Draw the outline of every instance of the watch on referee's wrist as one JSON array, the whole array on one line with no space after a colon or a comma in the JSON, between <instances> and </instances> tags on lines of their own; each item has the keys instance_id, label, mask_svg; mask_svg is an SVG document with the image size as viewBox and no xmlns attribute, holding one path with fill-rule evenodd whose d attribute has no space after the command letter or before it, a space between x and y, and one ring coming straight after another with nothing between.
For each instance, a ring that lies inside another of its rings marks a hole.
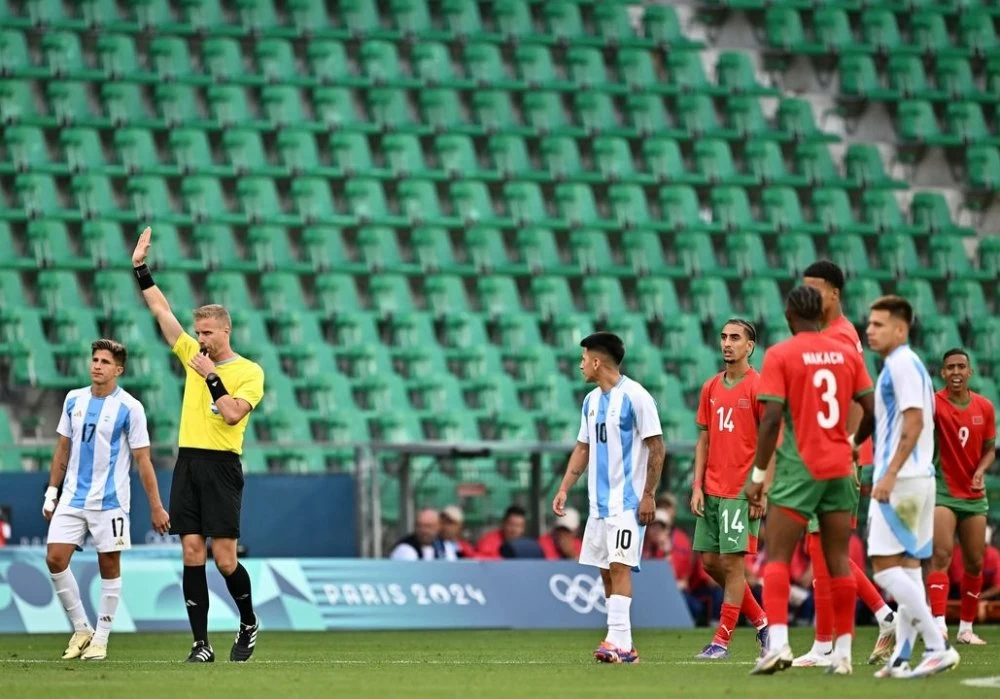
<instances>
[{"instance_id":1,"label":"watch on referee's wrist","mask_svg":"<svg viewBox=\"0 0 1000 699\"><path fill-rule=\"evenodd\" d=\"M219 376L214 372L210 372L205 378L206 383L214 401L218 401L222 397L228 395L228 391Z\"/></svg>"}]
</instances>

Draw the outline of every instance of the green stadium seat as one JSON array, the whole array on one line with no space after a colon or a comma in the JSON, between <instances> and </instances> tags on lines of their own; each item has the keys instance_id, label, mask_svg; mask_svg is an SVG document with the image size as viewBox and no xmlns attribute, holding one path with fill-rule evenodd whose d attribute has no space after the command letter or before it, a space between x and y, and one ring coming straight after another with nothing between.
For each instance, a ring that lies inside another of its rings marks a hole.
<instances>
[{"instance_id":1,"label":"green stadium seat","mask_svg":"<svg viewBox=\"0 0 1000 699\"><path fill-rule=\"evenodd\" d=\"M39 268L52 268L66 270L85 270L90 269L90 260L77 253L71 241L67 227L60 221L36 220L29 223L27 227L27 239L34 254L35 260Z\"/></svg>"},{"instance_id":2,"label":"green stadium seat","mask_svg":"<svg viewBox=\"0 0 1000 699\"><path fill-rule=\"evenodd\" d=\"M571 256L578 269L588 274L598 273L613 276L631 276L632 271L628 266L618 263L607 236L603 231L585 229L572 232L569 237L569 248Z\"/></svg>"},{"instance_id":3,"label":"green stadium seat","mask_svg":"<svg viewBox=\"0 0 1000 699\"><path fill-rule=\"evenodd\" d=\"M957 34L958 44L976 58L995 57L1000 53L1000 47L990 10L980 8L961 14Z\"/></svg>"},{"instance_id":4,"label":"green stadium seat","mask_svg":"<svg viewBox=\"0 0 1000 699\"><path fill-rule=\"evenodd\" d=\"M671 5L657 3L645 5L642 20L643 34L662 48L673 47L701 47L700 42L691 40L684 36L677 13L676 8Z\"/></svg>"},{"instance_id":5,"label":"green stadium seat","mask_svg":"<svg viewBox=\"0 0 1000 699\"><path fill-rule=\"evenodd\" d=\"M950 208L943 194L933 192L916 192L911 200L910 211L913 226L921 232L933 235L960 236L966 237L975 235L974 229L957 225L953 222Z\"/></svg>"},{"instance_id":6,"label":"green stadium seat","mask_svg":"<svg viewBox=\"0 0 1000 699\"><path fill-rule=\"evenodd\" d=\"M868 189L862 193L861 200L862 217L865 223L870 225L878 235L888 232L910 235L918 231L906 221L895 194L887 190L877 190Z\"/></svg>"},{"instance_id":7,"label":"green stadium seat","mask_svg":"<svg viewBox=\"0 0 1000 699\"><path fill-rule=\"evenodd\" d=\"M441 11L447 30L454 36L461 39L482 34L482 22L478 5L467 3L462 0L444 0L441 4Z\"/></svg>"},{"instance_id":8,"label":"green stadium seat","mask_svg":"<svg viewBox=\"0 0 1000 699\"><path fill-rule=\"evenodd\" d=\"M969 61L961 57L939 57L936 62L935 73L935 82L939 90L943 93L942 98L946 100L957 100L968 99L988 101L995 100L988 93L982 92L977 88L975 79Z\"/></svg>"},{"instance_id":9,"label":"green stadium seat","mask_svg":"<svg viewBox=\"0 0 1000 699\"><path fill-rule=\"evenodd\" d=\"M663 223L667 229L677 231L683 230L702 231L713 231L716 227L703 221L697 195L693 188L685 186L668 186L660 190L659 198Z\"/></svg>"},{"instance_id":10,"label":"green stadium seat","mask_svg":"<svg viewBox=\"0 0 1000 699\"><path fill-rule=\"evenodd\" d=\"M773 314L775 309L780 309L783 305L784 298L778 285L774 279L770 279L753 276L744 280L741 286L741 293L745 313L756 321L764 321Z\"/></svg>"},{"instance_id":11,"label":"green stadium seat","mask_svg":"<svg viewBox=\"0 0 1000 699\"><path fill-rule=\"evenodd\" d=\"M5 129L4 139L10 156L12 165L11 174L16 170L55 174L65 174L69 169L65 166L61 165L50 157L45 137L43 130L32 126L13 126Z\"/></svg>"},{"instance_id":12,"label":"green stadium seat","mask_svg":"<svg viewBox=\"0 0 1000 699\"><path fill-rule=\"evenodd\" d=\"M722 278L704 276L692 280L690 287L691 299L693 305L701 317L703 321L718 323L734 315L733 308L726 282Z\"/></svg>"},{"instance_id":13,"label":"green stadium seat","mask_svg":"<svg viewBox=\"0 0 1000 699\"><path fill-rule=\"evenodd\" d=\"M744 175L737 170L729 145L726 141L709 139L696 141L694 149L694 157L696 165L696 170L704 176L710 184L719 185L751 186L756 183L756 178L751 175Z\"/></svg>"},{"instance_id":14,"label":"green stadium seat","mask_svg":"<svg viewBox=\"0 0 1000 699\"><path fill-rule=\"evenodd\" d=\"M974 190L984 190L990 192L1000 190L1000 149L990 145L980 144L970 146L966 151L966 178L970 187Z\"/></svg>"},{"instance_id":15,"label":"green stadium seat","mask_svg":"<svg viewBox=\"0 0 1000 699\"><path fill-rule=\"evenodd\" d=\"M762 84L757 80L756 70L749 54L736 51L728 51L720 53L716 65L716 81L719 88L724 90L729 94L739 95L743 94L759 96L775 96L779 93L777 89Z\"/></svg>"},{"instance_id":16,"label":"green stadium seat","mask_svg":"<svg viewBox=\"0 0 1000 699\"><path fill-rule=\"evenodd\" d=\"M515 38L526 38L533 42L541 41L542 37L536 34L529 4L524 0L499 0L492 5L495 25L505 41Z\"/></svg>"},{"instance_id":17,"label":"green stadium seat","mask_svg":"<svg viewBox=\"0 0 1000 699\"><path fill-rule=\"evenodd\" d=\"M356 243L361 259L365 264L368 270L374 274L385 272L396 274L410 274L417 271L416 266L404 261L397 242L395 233L392 229L377 227L365 227L358 231Z\"/></svg>"},{"instance_id":18,"label":"green stadium seat","mask_svg":"<svg viewBox=\"0 0 1000 699\"><path fill-rule=\"evenodd\" d=\"M710 200L713 216L713 223L730 233L737 231L758 231L767 232L770 228L765 224L759 224L754 220L749 198L745 190L738 187L716 187L711 191Z\"/></svg>"},{"instance_id":19,"label":"green stadium seat","mask_svg":"<svg viewBox=\"0 0 1000 699\"><path fill-rule=\"evenodd\" d=\"M939 315L923 316L918 327L919 344L924 354L932 356L936 359L941 357L946 350L955 347L959 347L963 345L957 324L951 317Z\"/></svg>"},{"instance_id":20,"label":"green stadium seat","mask_svg":"<svg viewBox=\"0 0 1000 699\"><path fill-rule=\"evenodd\" d=\"M33 254L25 254L29 251L19 251L15 243L13 233L10 227L6 222L0 221L0 248L6 252L0 260L0 307L7 303L11 303L12 299L6 298L3 291L5 280L13 279L13 283L20 287L16 277L11 275L11 271L36 269L37 264Z\"/></svg>"},{"instance_id":21,"label":"green stadium seat","mask_svg":"<svg viewBox=\"0 0 1000 699\"><path fill-rule=\"evenodd\" d=\"M963 246L957 245L954 238L934 236L928 242L927 267L930 273L934 273L936 277L952 279L958 278L967 279L978 279L984 281L996 279L990 270L979 270L974 268Z\"/></svg>"},{"instance_id":22,"label":"green stadium seat","mask_svg":"<svg viewBox=\"0 0 1000 699\"><path fill-rule=\"evenodd\" d=\"M20 78L41 78L49 75L49 69L44 66L40 66L35 63L24 34L9 24L10 28L0 31L0 73L6 76L16 76ZM12 22L9 17L5 22Z\"/></svg>"},{"instance_id":23,"label":"green stadium seat","mask_svg":"<svg viewBox=\"0 0 1000 699\"><path fill-rule=\"evenodd\" d=\"M896 291L909 300L917 317L921 319L934 317L939 314L936 297L929 281L925 279L901 279L897 282Z\"/></svg>"},{"instance_id":24,"label":"green stadium seat","mask_svg":"<svg viewBox=\"0 0 1000 699\"><path fill-rule=\"evenodd\" d=\"M1000 238L991 236L980 238L978 250L978 256L980 268L984 274L988 274L994 279L1000 278Z\"/></svg>"},{"instance_id":25,"label":"green stadium seat","mask_svg":"<svg viewBox=\"0 0 1000 699\"><path fill-rule=\"evenodd\" d=\"M415 257L423 272L442 272L446 273L468 275L473 273L473 265L458 262L455 256L450 233L446 228L425 226L414 230L411 237L411 243Z\"/></svg>"},{"instance_id":26,"label":"green stadium seat","mask_svg":"<svg viewBox=\"0 0 1000 699\"><path fill-rule=\"evenodd\" d=\"M948 282L946 293L952 315L957 317L960 321L969 322L975 318L989 316L991 312L986 300L982 287L978 281L970 280L955 279Z\"/></svg>"},{"instance_id":27,"label":"green stadium seat","mask_svg":"<svg viewBox=\"0 0 1000 699\"><path fill-rule=\"evenodd\" d=\"M543 317L548 318L576 310L576 306L567 281L565 277L551 276L532 276L530 287L534 301L535 311Z\"/></svg>"},{"instance_id":28,"label":"green stadium seat","mask_svg":"<svg viewBox=\"0 0 1000 699\"><path fill-rule=\"evenodd\" d=\"M805 233L787 232L778 237L777 244L777 253L783 267L789 277L799 277L803 270L819 258L812 238Z\"/></svg>"},{"instance_id":29,"label":"green stadium seat","mask_svg":"<svg viewBox=\"0 0 1000 699\"><path fill-rule=\"evenodd\" d=\"M808 183L804 175L791 172L787 169L780 144L767 140L755 140L746 144L744 151L744 158L747 170L753 177L757 184L765 186L777 185L783 187L805 187Z\"/></svg>"},{"instance_id":30,"label":"green stadium seat","mask_svg":"<svg viewBox=\"0 0 1000 699\"><path fill-rule=\"evenodd\" d=\"M842 296L842 301L844 313L856 326L866 326L868 321L869 307L873 300L883 296L883 291L879 282L871 278L854 278L846 280ZM833 261L837 261L834 257Z\"/></svg>"},{"instance_id":31,"label":"green stadium seat","mask_svg":"<svg viewBox=\"0 0 1000 699\"><path fill-rule=\"evenodd\" d=\"M941 132L931 104L927 101L917 100L912 100L899 103L896 121L898 135L903 144L921 145L930 146L948 144L949 140Z\"/></svg>"},{"instance_id":32,"label":"green stadium seat","mask_svg":"<svg viewBox=\"0 0 1000 699\"><path fill-rule=\"evenodd\" d=\"M867 45L871 46L876 53L883 54L889 54L899 50L906 50L896 18L895 14L886 9L872 9L867 10L862 14L860 22L862 34Z\"/></svg>"},{"instance_id":33,"label":"green stadium seat","mask_svg":"<svg viewBox=\"0 0 1000 699\"><path fill-rule=\"evenodd\" d=\"M583 279L581 287L584 304L588 311L596 318L603 322L607 322L628 307L619 282L615 277L588 276Z\"/></svg>"},{"instance_id":34,"label":"green stadium seat","mask_svg":"<svg viewBox=\"0 0 1000 699\"><path fill-rule=\"evenodd\" d=\"M576 46L568 50L566 58L569 76L578 89L587 89L616 90L622 87L618 84L610 81L602 53L599 49L581 46Z\"/></svg>"},{"instance_id":35,"label":"green stadium seat","mask_svg":"<svg viewBox=\"0 0 1000 699\"><path fill-rule=\"evenodd\" d=\"M870 234L874 232L872 227L858 222L855 219L849 198L845 190L832 188L821 188L813 191L812 198L813 218L816 224L821 225L826 232L833 233L847 233Z\"/></svg>"},{"instance_id":36,"label":"green stadium seat","mask_svg":"<svg viewBox=\"0 0 1000 699\"><path fill-rule=\"evenodd\" d=\"M755 138L783 142L791 141L791 134L780 128L776 129L772 127L764 115L759 98L739 96L730 98L725 105L725 109L727 116L727 122L738 138L750 140Z\"/></svg>"},{"instance_id":37,"label":"green stadium seat","mask_svg":"<svg viewBox=\"0 0 1000 699\"><path fill-rule=\"evenodd\" d=\"M905 181L895 179L889 176L885 169L881 154L876 145L855 143L848 146L844 157L845 177L850 184L863 189L872 188L905 189L909 186Z\"/></svg>"},{"instance_id":38,"label":"green stadium seat","mask_svg":"<svg viewBox=\"0 0 1000 699\"><path fill-rule=\"evenodd\" d=\"M261 274L258 291L262 303L270 312L280 314L306 309L309 305L304 295L297 275L289 271L277 271Z\"/></svg>"},{"instance_id":39,"label":"green stadium seat","mask_svg":"<svg viewBox=\"0 0 1000 699\"><path fill-rule=\"evenodd\" d=\"M43 270L38 273L37 282L38 296L41 307L53 311L64 308L71 308L78 304L79 299L83 296L75 273L71 271L53 270Z\"/></svg>"},{"instance_id":40,"label":"green stadium seat","mask_svg":"<svg viewBox=\"0 0 1000 699\"><path fill-rule=\"evenodd\" d=\"M901 58L908 61L911 57L907 56L890 56L888 70L890 89L884 87L874 60L871 56L860 54L849 54L841 57L839 63L840 92L845 97L859 100L894 101L899 98L900 90L898 80L903 74L897 69L896 61Z\"/></svg>"},{"instance_id":41,"label":"green stadium seat","mask_svg":"<svg viewBox=\"0 0 1000 699\"><path fill-rule=\"evenodd\" d=\"M863 238L859 235L844 233L840 233L830 237L827 247L827 253L830 259L843 269L849 275L872 279L887 280L893 278L893 274L890 270L875 269L871 267Z\"/></svg>"}]
</instances>

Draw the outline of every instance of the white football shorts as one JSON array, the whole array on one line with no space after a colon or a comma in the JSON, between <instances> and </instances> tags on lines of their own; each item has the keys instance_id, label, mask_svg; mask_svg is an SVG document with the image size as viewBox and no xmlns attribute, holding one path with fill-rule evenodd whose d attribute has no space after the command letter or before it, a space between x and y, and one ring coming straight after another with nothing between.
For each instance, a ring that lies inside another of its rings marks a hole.
<instances>
[{"instance_id":1,"label":"white football shorts","mask_svg":"<svg viewBox=\"0 0 1000 699\"><path fill-rule=\"evenodd\" d=\"M931 556L933 545L933 530L936 486L934 477L897 479L889 503L881 503L873 499L870 502L868 522L868 556L888 556L902 554L921 560Z\"/></svg>"},{"instance_id":2,"label":"white football shorts","mask_svg":"<svg viewBox=\"0 0 1000 699\"><path fill-rule=\"evenodd\" d=\"M583 537L581 553L579 560L581 564L593 566L607 570L611 563L618 563L638 569L640 565L645 527L639 524L637 511L628 511L606 518L588 517Z\"/></svg>"},{"instance_id":3,"label":"white football shorts","mask_svg":"<svg viewBox=\"0 0 1000 699\"><path fill-rule=\"evenodd\" d=\"M116 508L104 511L81 509L59 503L50 521L47 542L83 546L89 533L93 538L96 551L103 553L122 551L131 548L130 539L130 525L129 514L120 508Z\"/></svg>"}]
</instances>

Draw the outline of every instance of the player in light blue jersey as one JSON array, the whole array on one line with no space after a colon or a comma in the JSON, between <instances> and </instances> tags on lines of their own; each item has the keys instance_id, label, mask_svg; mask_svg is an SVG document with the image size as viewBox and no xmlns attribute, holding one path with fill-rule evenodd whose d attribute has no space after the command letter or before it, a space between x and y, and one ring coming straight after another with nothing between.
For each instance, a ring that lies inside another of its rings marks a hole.
<instances>
[{"instance_id":1,"label":"player in light blue jersey","mask_svg":"<svg viewBox=\"0 0 1000 699\"><path fill-rule=\"evenodd\" d=\"M883 366L875 386L875 414L876 422L873 484L869 514L868 552L875 574L873 579L898 602L896 644L888 664L875 675L879 678L906 678L927 676L956 667L960 659L936 623L926 600L921 563L932 555L936 482L933 462L935 397L932 380L922 361L908 344L908 334L913 321L913 311L909 302L898 296L885 296L872 303L867 331L869 346L883 357ZM919 629L926 651L919 665L911 671L909 661Z\"/></svg>"},{"instance_id":2,"label":"player in light blue jersey","mask_svg":"<svg viewBox=\"0 0 1000 699\"><path fill-rule=\"evenodd\" d=\"M665 451L657 408L650 394L638 383L621 374L619 367L625 355L625 348L620 338L610 332L599 332L582 339L581 371L586 381L598 385L584 400L578 441L569 460L566 473L553 503L553 510L557 516L564 516L568 491L589 467L588 485L590 510L584 533L580 563L599 567L604 585L608 618L608 634L593 654L597 661L611 663L635 663L639 658L632 641L630 614L633 568L638 569L645 526L653 521L655 514L655 492L659 483Z\"/></svg>"},{"instance_id":3,"label":"player in light blue jersey","mask_svg":"<svg viewBox=\"0 0 1000 699\"><path fill-rule=\"evenodd\" d=\"M151 460L145 412L140 402L117 385L117 379L124 373L128 350L118 342L102 339L93 342L90 368L91 386L70 391L66 396L57 429L59 437L51 465L50 483L44 497L43 514L50 522L47 546L47 563L55 589L74 627L74 632L62 659L105 660L110 631L121 594L120 551L130 548L130 469L135 460L151 507L153 529L162 534L169 530L169 517L162 505ZM88 532L94 539L101 576L101 593L95 630L90 624L83 605L78 585L69 566L73 552L84 543Z\"/></svg>"}]
</instances>

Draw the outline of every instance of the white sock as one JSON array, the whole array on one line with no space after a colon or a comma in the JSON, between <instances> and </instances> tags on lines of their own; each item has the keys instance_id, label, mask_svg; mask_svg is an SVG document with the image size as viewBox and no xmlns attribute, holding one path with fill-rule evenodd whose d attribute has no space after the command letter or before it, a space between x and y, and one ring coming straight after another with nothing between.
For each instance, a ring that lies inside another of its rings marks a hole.
<instances>
[{"instance_id":1,"label":"white sock","mask_svg":"<svg viewBox=\"0 0 1000 699\"><path fill-rule=\"evenodd\" d=\"M946 617L942 615L943 616L936 616L934 621L938 623L939 627L943 629L947 627Z\"/></svg>"},{"instance_id":2,"label":"white sock","mask_svg":"<svg viewBox=\"0 0 1000 699\"><path fill-rule=\"evenodd\" d=\"M883 604L881 608L875 612L875 616L878 622L881 624L885 623L886 621L892 613L891 608L887 605Z\"/></svg>"},{"instance_id":3,"label":"white sock","mask_svg":"<svg viewBox=\"0 0 1000 699\"><path fill-rule=\"evenodd\" d=\"M960 621L958 633L960 634L967 631L971 633L973 630L973 622L969 621Z\"/></svg>"},{"instance_id":4,"label":"white sock","mask_svg":"<svg viewBox=\"0 0 1000 699\"><path fill-rule=\"evenodd\" d=\"M785 624L771 624L769 627L769 637L768 652L777 652L788 644L788 626Z\"/></svg>"},{"instance_id":5,"label":"white sock","mask_svg":"<svg viewBox=\"0 0 1000 699\"><path fill-rule=\"evenodd\" d=\"M99 605L96 630L92 644L106 646L120 598L122 586L121 577L113 579L101 579L101 595Z\"/></svg>"},{"instance_id":6,"label":"white sock","mask_svg":"<svg viewBox=\"0 0 1000 699\"><path fill-rule=\"evenodd\" d=\"M811 652L821 655L825 655L831 653L833 650L833 641L826 641L822 642L814 640Z\"/></svg>"},{"instance_id":7,"label":"white sock","mask_svg":"<svg viewBox=\"0 0 1000 699\"><path fill-rule=\"evenodd\" d=\"M889 662L890 668L899 657L907 661L912 657L913 650L918 634L915 622L906 605L899 605L896 615L896 641L894 650Z\"/></svg>"},{"instance_id":8,"label":"white sock","mask_svg":"<svg viewBox=\"0 0 1000 699\"><path fill-rule=\"evenodd\" d=\"M82 602L77 582L70 568L60 573L52 573L50 576L57 594L76 632L93 632L93 629L89 623Z\"/></svg>"},{"instance_id":9,"label":"white sock","mask_svg":"<svg viewBox=\"0 0 1000 699\"><path fill-rule=\"evenodd\" d=\"M883 589L888 590L900 605L906 605L914 619L919 623L921 636L928 651L939 651L944 649L944 639L938 626L934 623L934 619L927 604L925 592L918 568L913 570L915 575L910 573L901 566L897 566L879 572L875 574L876 581Z\"/></svg>"},{"instance_id":10,"label":"white sock","mask_svg":"<svg viewBox=\"0 0 1000 699\"><path fill-rule=\"evenodd\" d=\"M853 636L850 634L844 634L836 638L835 649L837 656L845 658L850 662L852 661L852 642Z\"/></svg>"},{"instance_id":11,"label":"white sock","mask_svg":"<svg viewBox=\"0 0 1000 699\"><path fill-rule=\"evenodd\" d=\"M611 595L608 599L608 633L606 640L620 650L629 650L633 649L630 619L630 612L631 598L620 595Z\"/></svg>"}]
</instances>

